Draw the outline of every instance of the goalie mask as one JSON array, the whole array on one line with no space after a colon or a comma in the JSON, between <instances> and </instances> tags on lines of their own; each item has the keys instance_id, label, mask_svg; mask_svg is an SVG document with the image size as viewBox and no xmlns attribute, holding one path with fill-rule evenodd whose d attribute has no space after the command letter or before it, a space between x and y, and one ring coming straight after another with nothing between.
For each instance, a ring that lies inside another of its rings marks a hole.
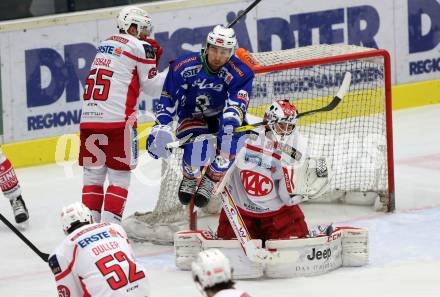
<instances>
[{"instance_id":1,"label":"goalie mask","mask_svg":"<svg viewBox=\"0 0 440 297\"><path fill-rule=\"evenodd\" d=\"M278 100L273 102L266 112L264 118L267 123L267 125L273 133L279 142L281 137L291 135L295 128L297 120L297 111L296 107L287 100Z\"/></svg>"},{"instance_id":2,"label":"goalie mask","mask_svg":"<svg viewBox=\"0 0 440 297\"><path fill-rule=\"evenodd\" d=\"M65 234L69 234L72 230L69 230L75 225L81 223L91 223L93 222L90 210L83 204L79 202L77 202L67 206L62 209L61 216L62 225L64 230Z\"/></svg>"},{"instance_id":3,"label":"goalie mask","mask_svg":"<svg viewBox=\"0 0 440 297\"><path fill-rule=\"evenodd\" d=\"M224 48L229 50L229 58L234 54L237 47L237 41L234 29L225 27L221 25L217 25L208 35L207 38L205 50L205 55L207 49L209 45L218 46L216 47Z\"/></svg>"},{"instance_id":4,"label":"goalie mask","mask_svg":"<svg viewBox=\"0 0 440 297\"><path fill-rule=\"evenodd\" d=\"M192 272L193 278L198 288L203 294L205 289L209 288L221 283L226 283L231 281L232 276L232 272L229 260L219 249L209 249L199 253L198 257L196 259L192 264Z\"/></svg>"},{"instance_id":5,"label":"goalie mask","mask_svg":"<svg viewBox=\"0 0 440 297\"><path fill-rule=\"evenodd\" d=\"M138 33L137 38L140 38L140 34L143 33L148 36L152 33L153 27L152 20L148 13L142 9L135 6L129 6L123 8L119 13L117 19L117 28L126 32L132 24L137 26Z\"/></svg>"}]
</instances>

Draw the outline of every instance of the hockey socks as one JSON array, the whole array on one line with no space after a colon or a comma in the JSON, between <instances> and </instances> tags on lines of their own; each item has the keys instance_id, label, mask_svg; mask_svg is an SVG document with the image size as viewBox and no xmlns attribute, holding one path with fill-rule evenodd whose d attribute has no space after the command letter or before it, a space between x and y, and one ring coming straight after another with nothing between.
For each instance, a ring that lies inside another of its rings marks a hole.
<instances>
[{"instance_id":1,"label":"hockey socks","mask_svg":"<svg viewBox=\"0 0 440 297\"><path fill-rule=\"evenodd\" d=\"M84 187L83 185L82 196L82 203L90 209L93 219L94 222L99 223L101 220L101 211L104 199L104 191L103 186L99 185L85 185Z\"/></svg>"},{"instance_id":2,"label":"hockey socks","mask_svg":"<svg viewBox=\"0 0 440 297\"><path fill-rule=\"evenodd\" d=\"M21 195L21 189L15 172L10 161L7 159L0 164L0 187L5 197L12 201Z\"/></svg>"},{"instance_id":3,"label":"hockey socks","mask_svg":"<svg viewBox=\"0 0 440 297\"><path fill-rule=\"evenodd\" d=\"M128 194L128 190L114 185L109 185L106 192L104 202L104 208L101 221L106 222L116 223L120 224L124 210Z\"/></svg>"}]
</instances>

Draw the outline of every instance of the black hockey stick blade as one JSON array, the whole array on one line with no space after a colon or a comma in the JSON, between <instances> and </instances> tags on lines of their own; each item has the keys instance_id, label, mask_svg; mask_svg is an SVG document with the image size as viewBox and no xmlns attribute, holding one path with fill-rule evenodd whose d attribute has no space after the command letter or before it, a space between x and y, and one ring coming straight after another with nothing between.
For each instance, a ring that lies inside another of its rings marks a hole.
<instances>
[{"instance_id":1,"label":"black hockey stick blade","mask_svg":"<svg viewBox=\"0 0 440 297\"><path fill-rule=\"evenodd\" d=\"M342 100L341 98L335 96L333 99L327 106L314 110L307 111L302 113L298 113L297 118L300 118L307 115L311 115L320 112L330 111L334 109L335 109Z\"/></svg>"},{"instance_id":2,"label":"black hockey stick blade","mask_svg":"<svg viewBox=\"0 0 440 297\"><path fill-rule=\"evenodd\" d=\"M40 257L43 261L48 262L49 254L47 254L42 252L28 239L12 224L1 214L0 215L0 220L10 229L23 241Z\"/></svg>"},{"instance_id":3,"label":"black hockey stick blade","mask_svg":"<svg viewBox=\"0 0 440 297\"><path fill-rule=\"evenodd\" d=\"M348 91L351 81L351 73L346 71L344 78L338 91L331 102L327 105L321 108L304 112L297 115L297 119L307 115L311 115L320 112L325 112L330 111L336 108L342 100ZM253 124L239 127L234 130L234 133L239 133L251 130L265 124L265 122L260 122Z\"/></svg>"},{"instance_id":4,"label":"black hockey stick blade","mask_svg":"<svg viewBox=\"0 0 440 297\"><path fill-rule=\"evenodd\" d=\"M254 2L249 5L246 9L238 13L237 17L230 23L227 26L227 28L231 28L232 27L245 15L262 0L255 0Z\"/></svg>"}]
</instances>

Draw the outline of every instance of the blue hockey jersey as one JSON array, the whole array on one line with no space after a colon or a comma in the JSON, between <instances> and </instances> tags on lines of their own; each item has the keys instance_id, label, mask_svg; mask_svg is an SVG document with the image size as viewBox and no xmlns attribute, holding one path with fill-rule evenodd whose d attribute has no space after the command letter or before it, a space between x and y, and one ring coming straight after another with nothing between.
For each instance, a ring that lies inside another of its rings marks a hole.
<instances>
[{"instance_id":1,"label":"blue hockey jersey","mask_svg":"<svg viewBox=\"0 0 440 297\"><path fill-rule=\"evenodd\" d=\"M239 59L233 55L229 61L216 73L210 73L204 68L201 53L194 52L177 59L170 64L169 69L164 85L159 104L157 105L156 116L159 123L165 125L171 122L176 116L179 123L188 118L202 118L215 116L224 113L234 113L234 118L239 119L239 124L241 125L246 113L252 89L252 83L254 75L251 69Z\"/></svg>"}]
</instances>

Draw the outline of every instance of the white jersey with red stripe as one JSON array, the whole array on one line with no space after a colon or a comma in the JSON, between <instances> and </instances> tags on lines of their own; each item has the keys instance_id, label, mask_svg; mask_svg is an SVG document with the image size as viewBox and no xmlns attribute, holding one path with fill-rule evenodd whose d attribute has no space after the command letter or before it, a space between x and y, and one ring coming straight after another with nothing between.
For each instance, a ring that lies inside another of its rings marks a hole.
<instances>
[{"instance_id":1,"label":"white jersey with red stripe","mask_svg":"<svg viewBox=\"0 0 440 297\"><path fill-rule=\"evenodd\" d=\"M295 204L291 198L294 185L292 181L294 177L293 166L295 160L280 149L277 141L275 141L271 131L266 132L264 126L257 130L258 135L250 135L245 144L235 159L235 167L228 182L228 186L237 205L243 212L250 216L257 217L271 216L281 209L283 206ZM292 134L286 137L282 142L285 147L293 148L301 154L304 154L304 141L296 130Z\"/></svg>"},{"instance_id":2,"label":"white jersey with red stripe","mask_svg":"<svg viewBox=\"0 0 440 297\"><path fill-rule=\"evenodd\" d=\"M49 257L49 265L54 273L59 297L78 297L88 296L99 297L122 296L149 296L149 286L145 271L141 265L136 261L124 230L120 225L107 223L85 225L68 235Z\"/></svg>"},{"instance_id":3,"label":"white jersey with red stripe","mask_svg":"<svg viewBox=\"0 0 440 297\"><path fill-rule=\"evenodd\" d=\"M250 295L244 291L236 289L224 289L226 290L222 290L214 295L214 297L251 297L251 295Z\"/></svg>"},{"instance_id":4,"label":"white jersey with red stripe","mask_svg":"<svg viewBox=\"0 0 440 297\"><path fill-rule=\"evenodd\" d=\"M93 62L88 76L86 80L83 97L83 102L80 128L103 128L124 127L126 122L129 120L132 126L136 126L136 114L138 102L138 98L141 91L147 94L157 94L156 88L161 88L161 84L156 82L159 78L156 77L157 72L156 63L156 55L154 49L148 42L142 41L128 34L116 34L98 44L97 53Z\"/></svg>"}]
</instances>

